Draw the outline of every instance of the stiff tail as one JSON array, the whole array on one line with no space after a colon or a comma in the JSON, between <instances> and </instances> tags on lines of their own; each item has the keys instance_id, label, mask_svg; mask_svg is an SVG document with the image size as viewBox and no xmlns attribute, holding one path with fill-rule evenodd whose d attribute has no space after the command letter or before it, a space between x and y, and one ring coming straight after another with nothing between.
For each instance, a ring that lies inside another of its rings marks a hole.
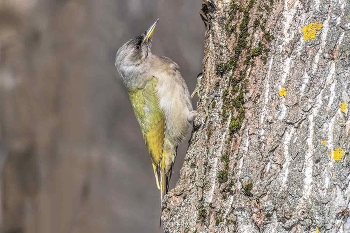
<instances>
[{"instance_id":1,"label":"stiff tail","mask_svg":"<svg viewBox=\"0 0 350 233\"><path fill-rule=\"evenodd\" d=\"M153 167L155 176L157 187L160 191L161 197L161 201L160 203L162 207L162 202L164 198L164 197L167 193L169 188L169 184L170 178L166 173L165 169L160 167L153 164L152 163ZM171 174L171 171L170 172Z\"/></svg>"},{"instance_id":2,"label":"stiff tail","mask_svg":"<svg viewBox=\"0 0 350 233\"><path fill-rule=\"evenodd\" d=\"M161 200L161 206L162 208L162 203L165 195L167 194L169 187L169 182L170 180L167 175L164 169L161 169L160 174L160 178L161 182L160 186ZM171 171L170 172L171 174Z\"/></svg>"},{"instance_id":3,"label":"stiff tail","mask_svg":"<svg viewBox=\"0 0 350 233\"><path fill-rule=\"evenodd\" d=\"M164 197L167 193L169 188L169 185L170 177L168 177L164 169L161 169L160 172L160 192L161 196L160 203L160 210L159 225L161 228L162 220L161 222L162 210L162 206L164 198ZM171 171L170 172L171 174Z\"/></svg>"},{"instance_id":4,"label":"stiff tail","mask_svg":"<svg viewBox=\"0 0 350 233\"><path fill-rule=\"evenodd\" d=\"M153 164L153 167L156 179L157 186L160 191L161 198L160 199L160 226L161 224L161 219L162 207L163 201L165 196L169 190L169 185L172 173L172 169L175 159L176 155L177 147L170 146L169 145L168 150L164 149L162 155L160 163L157 165Z\"/></svg>"},{"instance_id":5,"label":"stiff tail","mask_svg":"<svg viewBox=\"0 0 350 233\"><path fill-rule=\"evenodd\" d=\"M177 153L177 147L172 147L172 149L167 151L164 151L162 157L160 172L160 177L158 177L159 181L160 179L161 202L161 206L164 199L164 197L167 193L169 190L170 178L171 180L172 172L173 164L174 164Z\"/></svg>"}]
</instances>

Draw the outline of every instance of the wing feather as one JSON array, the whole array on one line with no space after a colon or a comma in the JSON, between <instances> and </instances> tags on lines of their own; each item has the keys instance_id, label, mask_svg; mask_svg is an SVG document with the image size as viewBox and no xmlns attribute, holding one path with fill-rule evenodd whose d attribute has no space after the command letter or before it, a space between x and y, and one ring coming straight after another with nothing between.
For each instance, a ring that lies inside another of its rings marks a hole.
<instances>
[{"instance_id":1,"label":"wing feather","mask_svg":"<svg viewBox=\"0 0 350 233\"><path fill-rule=\"evenodd\" d=\"M165 125L165 117L163 112L160 108L159 100L158 95L156 92L157 83L158 83L157 79L154 77L149 80L143 89L140 89L129 91L129 94L136 117L140 125L140 127L152 161L158 188L160 185L160 170L161 158L163 150L164 139Z\"/></svg>"}]
</instances>

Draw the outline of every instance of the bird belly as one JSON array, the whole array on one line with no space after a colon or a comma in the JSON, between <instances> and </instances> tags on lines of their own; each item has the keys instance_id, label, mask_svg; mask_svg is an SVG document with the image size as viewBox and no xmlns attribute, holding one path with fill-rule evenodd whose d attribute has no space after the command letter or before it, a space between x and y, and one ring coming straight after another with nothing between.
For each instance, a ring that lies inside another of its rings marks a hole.
<instances>
[{"instance_id":1,"label":"bird belly","mask_svg":"<svg viewBox=\"0 0 350 233\"><path fill-rule=\"evenodd\" d=\"M182 84L181 86L174 82L169 84L163 83L159 81L158 89L157 90L159 98L160 103L160 107L163 111L165 116L166 121L165 128L165 133L168 138L177 146L185 137L190 127L190 124L187 119L189 113L192 109L190 102L190 98L187 89L183 89Z\"/></svg>"}]
</instances>

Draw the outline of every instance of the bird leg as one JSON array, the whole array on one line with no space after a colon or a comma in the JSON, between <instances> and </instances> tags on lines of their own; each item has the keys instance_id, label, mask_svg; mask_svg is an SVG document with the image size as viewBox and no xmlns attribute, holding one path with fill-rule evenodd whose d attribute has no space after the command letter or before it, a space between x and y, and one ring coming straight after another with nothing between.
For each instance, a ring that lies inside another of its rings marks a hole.
<instances>
[{"instance_id":1,"label":"bird leg","mask_svg":"<svg viewBox=\"0 0 350 233\"><path fill-rule=\"evenodd\" d=\"M189 112L191 113L188 114L187 120L190 122L193 122L197 115L197 111L193 110Z\"/></svg>"}]
</instances>

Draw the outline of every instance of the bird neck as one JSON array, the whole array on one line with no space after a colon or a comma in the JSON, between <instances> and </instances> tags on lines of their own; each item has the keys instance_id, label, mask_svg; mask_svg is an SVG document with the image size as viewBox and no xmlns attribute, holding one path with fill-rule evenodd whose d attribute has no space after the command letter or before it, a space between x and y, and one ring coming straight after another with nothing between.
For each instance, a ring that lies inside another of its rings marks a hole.
<instances>
[{"instance_id":1,"label":"bird neck","mask_svg":"<svg viewBox=\"0 0 350 233\"><path fill-rule=\"evenodd\" d=\"M125 65L122 64L119 68L119 71L123 79L123 81L128 90L140 89L144 87L147 82L151 77L148 77L147 72L148 74L151 68L152 59L152 55L148 56L139 63L135 64Z\"/></svg>"}]
</instances>

